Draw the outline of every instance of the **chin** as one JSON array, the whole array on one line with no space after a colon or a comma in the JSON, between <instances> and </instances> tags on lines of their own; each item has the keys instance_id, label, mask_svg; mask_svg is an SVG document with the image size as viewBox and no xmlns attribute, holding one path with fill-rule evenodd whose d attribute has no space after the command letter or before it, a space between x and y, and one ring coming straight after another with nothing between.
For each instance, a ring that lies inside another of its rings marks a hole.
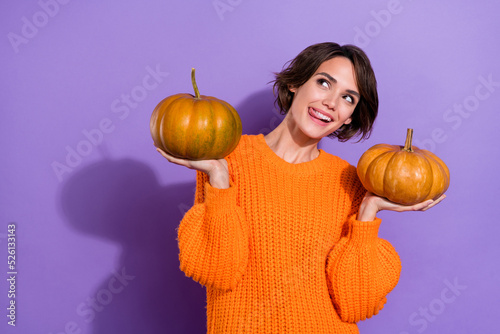
<instances>
[{"instance_id":1,"label":"chin","mask_svg":"<svg viewBox=\"0 0 500 334\"><path fill-rule=\"evenodd\" d=\"M326 137L332 133L332 131L328 132L310 131L304 131L304 134L308 137L312 139L320 140L321 139L325 137Z\"/></svg>"}]
</instances>

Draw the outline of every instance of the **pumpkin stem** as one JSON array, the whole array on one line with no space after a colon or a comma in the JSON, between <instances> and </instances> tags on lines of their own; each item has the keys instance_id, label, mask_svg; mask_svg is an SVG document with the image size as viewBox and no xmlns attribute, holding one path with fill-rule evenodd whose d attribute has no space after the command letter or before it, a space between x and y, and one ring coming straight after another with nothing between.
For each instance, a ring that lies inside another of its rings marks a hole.
<instances>
[{"instance_id":1,"label":"pumpkin stem","mask_svg":"<svg viewBox=\"0 0 500 334\"><path fill-rule=\"evenodd\" d=\"M404 148L402 149L405 151L409 152L413 152L412 145L412 143L413 129L409 128L407 130L407 135Z\"/></svg>"},{"instance_id":2,"label":"pumpkin stem","mask_svg":"<svg viewBox=\"0 0 500 334\"><path fill-rule=\"evenodd\" d=\"M195 76L195 70L196 69L192 68L191 75L192 84L194 89L195 95L195 99L200 99L200 95L198 87L196 83Z\"/></svg>"}]
</instances>

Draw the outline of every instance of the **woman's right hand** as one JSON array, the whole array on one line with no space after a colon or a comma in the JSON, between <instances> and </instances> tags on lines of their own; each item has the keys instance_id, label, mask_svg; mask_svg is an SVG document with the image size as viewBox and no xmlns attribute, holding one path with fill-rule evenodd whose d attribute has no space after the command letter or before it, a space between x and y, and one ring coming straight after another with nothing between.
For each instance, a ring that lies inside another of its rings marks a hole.
<instances>
[{"instance_id":1,"label":"woman's right hand","mask_svg":"<svg viewBox=\"0 0 500 334\"><path fill-rule=\"evenodd\" d=\"M229 188L229 173L227 161L225 159L213 160L190 160L177 158L167 153L161 149L157 147L157 151L170 162L176 164L200 171L206 173L209 177L209 181L211 186L215 188L224 189Z\"/></svg>"}]
</instances>

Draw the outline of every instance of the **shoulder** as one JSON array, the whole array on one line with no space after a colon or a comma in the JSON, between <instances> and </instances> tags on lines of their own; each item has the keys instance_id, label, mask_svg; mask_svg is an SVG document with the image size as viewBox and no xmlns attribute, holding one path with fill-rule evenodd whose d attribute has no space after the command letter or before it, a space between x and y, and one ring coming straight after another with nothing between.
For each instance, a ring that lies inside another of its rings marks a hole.
<instances>
[{"instance_id":1,"label":"shoulder","mask_svg":"<svg viewBox=\"0 0 500 334\"><path fill-rule=\"evenodd\" d=\"M331 166L335 166L335 168L339 170L341 173L347 175L345 176L354 177L354 175L357 179L357 171L356 167L352 165L347 161L335 155L323 151L323 152L327 157L328 164Z\"/></svg>"},{"instance_id":2,"label":"shoulder","mask_svg":"<svg viewBox=\"0 0 500 334\"><path fill-rule=\"evenodd\" d=\"M257 141L258 140L257 135L246 135L246 134L241 136L237 146L233 152L227 157L231 158L235 156L238 156L245 153L249 150L252 150L254 145Z\"/></svg>"},{"instance_id":3,"label":"shoulder","mask_svg":"<svg viewBox=\"0 0 500 334\"><path fill-rule=\"evenodd\" d=\"M242 168L247 165L250 159L255 159L256 157L255 150L256 144L258 140L257 135L242 135L239 141L237 146L225 159L227 160L231 170L234 172L238 169Z\"/></svg>"},{"instance_id":4,"label":"shoulder","mask_svg":"<svg viewBox=\"0 0 500 334\"><path fill-rule=\"evenodd\" d=\"M333 155L329 153L325 153L328 155L328 160L332 167L332 170L336 170L337 176L339 181L339 185L345 192L350 193L363 193L366 191L361 183L357 173L357 168L349 163L349 162L337 156Z\"/></svg>"}]
</instances>

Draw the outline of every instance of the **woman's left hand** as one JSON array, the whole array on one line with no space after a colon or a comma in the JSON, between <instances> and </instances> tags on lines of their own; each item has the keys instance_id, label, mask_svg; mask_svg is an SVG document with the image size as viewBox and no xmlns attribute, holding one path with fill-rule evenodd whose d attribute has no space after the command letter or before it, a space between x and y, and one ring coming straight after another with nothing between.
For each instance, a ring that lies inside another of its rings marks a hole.
<instances>
[{"instance_id":1,"label":"woman's left hand","mask_svg":"<svg viewBox=\"0 0 500 334\"><path fill-rule=\"evenodd\" d=\"M416 204L407 206L395 203L374 194L370 192L367 192L361 203L357 219L361 221L372 221L375 219L376 213L383 210L387 210L399 212L414 211L425 211L431 208L441 202L447 195L441 195L438 199L434 200L429 200Z\"/></svg>"}]
</instances>

